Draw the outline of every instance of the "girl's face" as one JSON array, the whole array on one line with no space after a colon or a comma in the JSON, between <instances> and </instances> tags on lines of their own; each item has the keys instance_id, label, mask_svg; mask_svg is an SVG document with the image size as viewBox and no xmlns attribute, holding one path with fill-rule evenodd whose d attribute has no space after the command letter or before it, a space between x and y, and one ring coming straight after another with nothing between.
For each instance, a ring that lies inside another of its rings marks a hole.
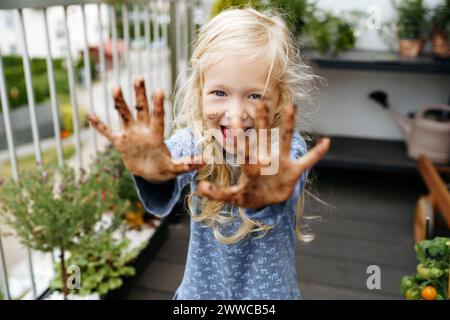
<instances>
[{"instance_id":1,"label":"girl's face","mask_svg":"<svg viewBox=\"0 0 450 320\"><path fill-rule=\"evenodd\" d=\"M266 56L261 55L251 58L247 55L243 54L230 54L221 59L220 61L212 65L205 71L204 78L204 85L202 95L202 108L203 119L206 123L208 129L215 129L223 135L223 139L215 139L227 152L233 152L233 150L226 150L231 146L232 147L236 139L231 128L231 123L234 117L239 117L242 121L244 129L249 129L254 127L254 123L256 108L256 103L260 100L264 100L269 109L269 123L273 121L274 112L277 106L279 97L279 92L273 83L269 83L263 96L264 88L269 71L269 62ZM228 141L225 145L222 142Z\"/></svg>"}]
</instances>

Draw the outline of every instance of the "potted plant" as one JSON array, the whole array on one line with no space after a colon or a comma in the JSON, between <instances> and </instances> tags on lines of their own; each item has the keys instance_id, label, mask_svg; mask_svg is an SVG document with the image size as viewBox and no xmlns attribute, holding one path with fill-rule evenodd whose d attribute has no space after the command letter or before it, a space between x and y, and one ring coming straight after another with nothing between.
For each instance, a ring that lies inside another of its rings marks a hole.
<instances>
[{"instance_id":1,"label":"potted plant","mask_svg":"<svg viewBox=\"0 0 450 320\"><path fill-rule=\"evenodd\" d=\"M148 241L145 241L137 247L129 249L130 241L127 239L118 239L113 236L113 233L108 231L86 237L81 241L77 247L72 250L67 262L68 265L74 265L78 266L80 273L80 286L76 292L79 296L96 295L103 297L110 291L118 288L122 286L123 282L122 278L126 276L131 276L135 275L135 268L128 264L136 258L141 250L147 245ZM62 277L61 266L56 265L56 275L50 287L61 291Z\"/></svg>"},{"instance_id":2,"label":"potted plant","mask_svg":"<svg viewBox=\"0 0 450 320\"><path fill-rule=\"evenodd\" d=\"M450 299L449 292L450 245L450 238L441 237L437 237L432 240L425 240L420 242L415 245L415 249L417 258L420 262L417 267L417 274L406 276L402 278L401 285L401 292L409 300L439 300Z\"/></svg>"},{"instance_id":3,"label":"potted plant","mask_svg":"<svg viewBox=\"0 0 450 320\"><path fill-rule=\"evenodd\" d=\"M149 244L152 234L151 230L155 230L160 225L154 220L160 220L146 213L139 199L130 173L126 168L118 151L110 145L103 152L98 154L93 166L95 171L103 174L112 175L116 178L114 188L120 203L124 203L124 210L120 210L120 228L112 228L98 232L82 239L76 248L72 249L67 264L78 266L81 275L80 288L74 291L70 298L92 299L107 298L110 292L117 289L123 285L125 277L136 275L136 270L132 263ZM62 274L60 265L55 265L56 275L51 285L51 289L61 290ZM102 199L109 199L109 193L102 191ZM49 296L48 298L58 298L58 292ZM116 206L112 204L112 209L116 211Z\"/></svg>"},{"instance_id":4,"label":"potted plant","mask_svg":"<svg viewBox=\"0 0 450 320\"><path fill-rule=\"evenodd\" d=\"M445 0L442 4L437 7L434 11L432 19L432 34L433 54L437 57L446 59L450 58L450 0Z\"/></svg>"},{"instance_id":5,"label":"potted plant","mask_svg":"<svg viewBox=\"0 0 450 320\"><path fill-rule=\"evenodd\" d=\"M428 10L423 1L424 0L394 0L393 4L398 13L397 26L397 33L399 40L399 52L401 56L412 58L418 56L422 49L424 44L425 38L424 36L428 25L427 18Z\"/></svg>"},{"instance_id":6,"label":"potted plant","mask_svg":"<svg viewBox=\"0 0 450 320\"><path fill-rule=\"evenodd\" d=\"M336 55L341 52L354 48L356 41L355 26L345 19L335 15L327 11L319 11L311 18L310 18L308 23L305 27L305 32L310 38L315 48L322 54L328 53L329 54Z\"/></svg>"},{"instance_id":7,"label":"potted plant","mask_svg":"<svg viewBox=\"0 0 450 320\"><path fill-rule=\"evenodd\" d=\"M72 169L66 166L62 168L43 171L26 171L22 173L19 181L7 180L0 188L0 216L7 225L11 226L23 244L31 249L46 252L60 251L59 260L61 275L61 287L65 298L69 292L67 285L67 259L70 252L78 248L84 238L92 238L92 235L98 233L96 227L105 213L110 211L113 206L118 215L122 215L127 210L126 205L116 194L116 177L110 173L97 171L94 167L88 175L82 169L78 174ZM113 215L112 222L108 228L115 228L119 224Z\"/></svg>"},{"instance_id":8,"label":"potted plant","mask_svg":"<svg viewBox=\"0 0 450 320\"><path fill-rule=\"evenodd\" d=\"M293 34L297 37L301 35L305 27L309 22L310 18L313 17L313 14L316 9L316 4L311 2L310 0L270 0L269 3L270 6L275 8L286 14L286 18L289 28Z\"/></svg>"}]
</instances>

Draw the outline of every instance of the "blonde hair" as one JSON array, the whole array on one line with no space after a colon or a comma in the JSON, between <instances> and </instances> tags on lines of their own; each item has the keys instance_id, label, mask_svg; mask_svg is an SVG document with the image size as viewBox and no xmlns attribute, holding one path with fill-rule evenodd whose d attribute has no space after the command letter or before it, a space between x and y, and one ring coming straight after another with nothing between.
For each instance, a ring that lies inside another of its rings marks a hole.
<instances>
[{"instance_id":1,"label":"blonde hair","mask_svg":"<svg viewBox=\"0 0 450 320\"><path fill-rule=\"evenodd\" d=\"M266 82L265 91L269 82L274 81L280 93L279 104L275 111L271 127L280 127L282 109L288 104L295 100L300 107L297 112L302 120L306 108L310 103L311 97L316 88L315 79L310 67L302 61L295 39L280 14L272 9L260 12L251 8L244 9L229 9L222 12L203 25L195 42L188 72L188 79L176 92L174 103L176 115L174 122L175 128L191 126L195 136L199 138L203 148L202 154L207 157L214 157L214 140L202 134L207 128L202 116L202 91L205 71L209 66L223 57L226 53L239 51L250 55L256 55L262 51L266 53L270 62L269 74ZM246 216L242 208L237 208L242 222L237 231L230 236L225 236L219 231L219 227L228 223L234 217L228 213L224 212L225 203L204 198L200 198L200 214L194 214L194 197L199 195L195 192L191 192L187 197L188 209L193 220L198 222L203 221L207 226L212 228L216 239L222 243L231 244L235 243L254 232L262 232L261 237L265 235L272 227L250 219ZM197 181L206 180L223 187L232 185L232 170L227 164L208 164L197 173ZM300 221L304 200L303 191L296 207L296 222L295 233L299 239L306 242L312 240L312 236L301 233ZM202 128L192 127L194 123L203 123Z\"/></svg>"}]
</instances>

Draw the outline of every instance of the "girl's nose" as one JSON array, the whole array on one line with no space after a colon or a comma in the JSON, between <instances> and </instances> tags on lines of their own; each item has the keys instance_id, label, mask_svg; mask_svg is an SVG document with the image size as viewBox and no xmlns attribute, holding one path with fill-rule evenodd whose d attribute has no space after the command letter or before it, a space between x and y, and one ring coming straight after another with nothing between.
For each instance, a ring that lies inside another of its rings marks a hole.
<instances>
[{"instance_id":1,"label":"girl's nose","mask_svg":"<svg viewBox=\"0 0 450 320\"><path fill-rule=\"evenodd\" d=\"M226 113L225 111L225 117L230 120L234 118L239 118L244 121L248 119L249 118L249 114L245 111L232 113L227 111Z\"/></svg>"},{"instance_id":2,"label":"girl's nose","mask_svg":"<svg viewBox=\"0 0 450 320\"><path fill-rule=\"evenodd\" d=\"M226 111L226 116L230 118L236 117L241 115L241 114L245 109L244 105L235 99L233 99L228 106L227 110Z\"/></svg>"},{"instance_id":3,"label":"girl's nose","mask_svg":"<svg viewBox=\"0 0 450 320\"><path fill-rule=\"evenodd\" d=\"M247 111L243 111L240 113L225 113L225 117L227 121L227 122L231 127L235 129L242 128L253 127L253 120Z\"/></svg>"},{"instance_id":4,"label":"girl's nose","mask_svg":"<svg viewBox=\"0 0 450 320\"><path fill-rule=\"evenodd\" d=\"M234 99L232 103L231 102L225 113L226 118L238 118L242 120L246 120L249 116L248 110L248 106L245 101L242 101L238 99Z\"/></svg>"}]
</instances>

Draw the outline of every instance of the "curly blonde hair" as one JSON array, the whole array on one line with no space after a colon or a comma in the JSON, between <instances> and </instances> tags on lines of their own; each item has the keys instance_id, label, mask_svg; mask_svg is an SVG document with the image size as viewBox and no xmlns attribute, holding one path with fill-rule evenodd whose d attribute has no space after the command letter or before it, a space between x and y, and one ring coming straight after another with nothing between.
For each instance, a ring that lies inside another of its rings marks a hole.
<instances>
[{"instance_id":1,"label":"curly blonde hair","mask_svg":"<svg viewBox=\"0 0 450 320\"><path fill-rule=\"evenodd\" d=\"M279 103L275 111L271 127L279 127L283 108L295 100L300 107L297 113L301 120L306 112L306 107L310 105L312 95L316 88L315 77L311 71L311 67L302 60L294 37L290 32L281 14L272 9L261 12L251 8L244 9L230 9L223 11L203 25L195 42L193 51L188 70L188 79L182 85L177 88L174 100L175 119L174 124L176 129L189 126L202 145L202 154L207 157L214 157L214 141L204 133L208 130L202 116L202 92L205 70L228 53L238 51L250 55L256 55L263 52L269 57L270 65L265 91L269 82L274 81L280 94ZM236 233L226 237L219 231L219 227L228 223L233 217L228 213L224 211L225 203L204 198L200 198L200 214L194 214L194 198L199 194L191 191L187 198L189 212L194 221L202 221L208 226L212 228L216 239L222 243L231 244L236 243L251 233L263 231L259 237L264 236L272 227L248 218L245 214L243 208L237 208L242 222ZM207 180L222 187L230 186L232 182L232 169L226 164L208 164L197 173L197 181ZM301 233L300 219L304 201L303 191L296 208L296 225L295 232L298 238L303 241L311 241L313 236ZM202 123L201 128L192 124ZM206 159L206 163L214 162Z\"/></svg>"}]
</instances>

